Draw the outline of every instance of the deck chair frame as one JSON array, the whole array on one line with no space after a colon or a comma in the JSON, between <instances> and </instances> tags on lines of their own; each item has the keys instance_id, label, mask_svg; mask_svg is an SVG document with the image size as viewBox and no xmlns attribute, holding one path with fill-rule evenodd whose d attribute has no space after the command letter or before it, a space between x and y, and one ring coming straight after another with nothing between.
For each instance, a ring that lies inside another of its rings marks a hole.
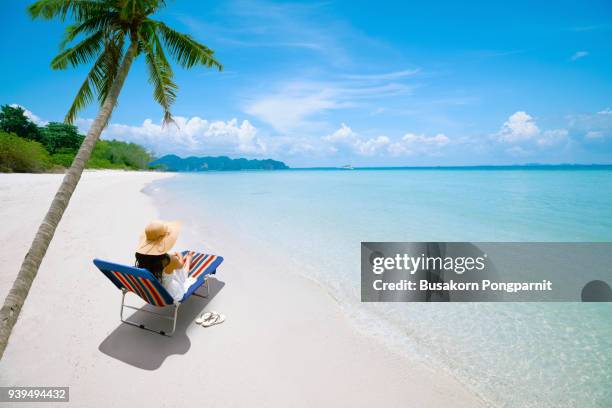
<instances>
[{"instance_id":1,"label":"deck chair frame","mask_svg":"<svg viewBox=\"0 0 612 408\"><path fill-rule=\"evenodd\" d=\"M178 312L181 302L176 301L173 305L165 307L173 307L173 312L171 316L166 314L159 313L125 304L125 295L130 292L124 288L122 290L120 317L121 322L145 330L160 334L169 337L173 335L176 329L176 323L178 315ZM124 318L124 308L128 308L139 312L143 312L154 315L164 319L170 320L172 323L172 327L171 331L167 332L164 330L156 330L146 326L142 323L135 322ZM209 276L206 275L205 282L202 286L206 286L206 295L201 295L196 291L191 295L207 299L210 293L209 282Z\"/></svg>"},{"instance_id":2,"label":"deck chair frame","mask_svg":"<svg viewBox=\"0 0 612 408\"><path fill-rule=\"evenodd\" d=\"M189 277L195 279L193 283L186 292L181 300L176 300L166 291L158 280L148 271L144 269L108 262L97 259L93 261L96 266L122 292L120 312L120 322L169 337L175 333L179 307L192 295L202 298L207 298L210 294L210 285L209 278L216 273L218 267L223 261L223 257L190 251L182 251L182 257L191 252L193 256ZM154 315L160 318L170 321L172 326L170 331L148 327L142 322L136 322L123 317L125 308ZM163 308L169 307L173 308L171 315L159 313L125 304L125 297L128 292L132 292L151 306ZM206 288L206 295L196 293L202 285Z\"/></svg>"}]
</instances>

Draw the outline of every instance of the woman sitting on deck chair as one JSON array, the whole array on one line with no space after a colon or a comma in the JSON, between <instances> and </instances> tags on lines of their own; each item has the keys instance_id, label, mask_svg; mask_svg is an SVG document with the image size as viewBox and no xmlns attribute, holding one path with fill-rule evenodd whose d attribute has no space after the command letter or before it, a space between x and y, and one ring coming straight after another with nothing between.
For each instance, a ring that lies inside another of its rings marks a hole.
<instances>
[{"instance_id":1,"label":"woman sitting on deck chair","mask_svg":"<svg viewBox=\"0 0 612 408\"><path fill-rule=\"evenodd\" d=\"M135 254L136 260L135 266L139 268L143 268L148 270L161 282L163 286L175 300L181 300L183 296L193 282L188 275L190 268L192 257L191 253L183 258L180 253L169 254L168 251L175 245L180 229L180 222L151 221L146 227L144 233L142 234Z\"/></svg>"}]
</instances>

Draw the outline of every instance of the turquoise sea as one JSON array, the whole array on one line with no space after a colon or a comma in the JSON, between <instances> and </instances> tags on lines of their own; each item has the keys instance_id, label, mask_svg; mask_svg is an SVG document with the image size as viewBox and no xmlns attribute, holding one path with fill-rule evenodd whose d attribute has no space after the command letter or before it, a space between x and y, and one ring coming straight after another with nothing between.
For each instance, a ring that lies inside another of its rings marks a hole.
<instances>
[{"instance_id":1,"label":"turquoise sea","mask_svg":"<svg viewBox=\"0 0 612 408\"><path fill-rule=\"evenodd\" d=\"M529 167L524 168L365 169L357 170L294 170L270 172L229 172L182 174L157 184L166 201L173 201L203 232L222 224L223 231L270 248L290 261L293 268L317 281L336 298L357 329L377 338L398 351L449 372L496 405L512 407L612 407L612 304L553 303L439 304L408 303L360 304L360 241L495 241L612 242L612 168Z\"/></svg>"}]
</instances>

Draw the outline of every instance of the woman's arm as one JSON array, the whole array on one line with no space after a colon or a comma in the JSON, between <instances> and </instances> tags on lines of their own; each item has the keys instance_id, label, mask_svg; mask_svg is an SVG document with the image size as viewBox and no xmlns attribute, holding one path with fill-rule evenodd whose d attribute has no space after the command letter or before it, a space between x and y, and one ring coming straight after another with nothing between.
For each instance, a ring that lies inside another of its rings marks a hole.
<instances>
[{"instance_id":1,"label":"woman's arm","mask_svg":"<svg viewBox=\"0 0 612 408\"><path fill-rule=\"evenodd\" d=\"M190 253L189 252L185 258L184 267L188 274L191 268L192 254Z\"/></svg>"},{"instance_id":2,"label":"woman's arm","mask_svg":"<svg viewBox=\"0 0 612 408\"><path fill-rule=\"evenodd\" d=\"M177 252L173 254L178 260L186 271L187 273L190 271L191 267L191 263L193 255L189 253L184 257L182 257L180 253Z\"/></svg>"}]
</instances>

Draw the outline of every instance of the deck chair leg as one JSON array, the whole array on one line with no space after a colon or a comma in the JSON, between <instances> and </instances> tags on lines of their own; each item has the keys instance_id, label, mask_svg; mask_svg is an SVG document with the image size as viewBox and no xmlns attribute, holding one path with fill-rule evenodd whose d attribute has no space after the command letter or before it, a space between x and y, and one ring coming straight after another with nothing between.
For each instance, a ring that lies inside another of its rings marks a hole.
<instances>
[{"instance_id":1,"label":"deck chair leg","mask_svg":"<svg viewBox=\"0 0 612 408\"><path fill-rule=\"evenodd\" d=\"M173 320L173 324L172 331L166 335L171 336L173 335L175 331L177 318L179 306L180 306L180 303L175 303L174 306L175 306Z\"/></svg>"},{"instance_id":2,"label":"deck chair leg","mask_svg":"<svg viewBox=\"0 0 612 408\"><path fill-rule=\"evenodd\" d=\"M125 322L125 319L124 321L123 316L124 306L125 296L127 292L126 290L122 290L122 296L120 314L120 320L123 322Z\"/></svg>"},{"instance_id":3,"label":"deck chair leg","mask_svg":"<svg viewBox=\"0 0 612 408\"><path fill-rule=\"evenodd\" d=\"M160 316L165 319L172 320L172 328L171 332L167 333L162 330L154 330L145 326L144 324L140 324L132 321L127 320L123 318L123 312L125 307L131 308L139 311L139 309L131 306L124 305L126 292L128 291L122 290L122 297L120 315L120 319L123 323L149 331L160 334L165 336L170 337L175 333L178 311L180 305L179 301L173 304L174 308L173 315L172 317L157 313L145 310L140 310L141 311Z\"/></svg>"},{"instance_id":4,"label":"deck chair leg","mask_svg":"<svg viewBox=\"0 0 612 408\"><path fill-rule=\"evenodd\" d=\"M208 276L205 279L205 283L201 286L205 286L206 290L206 295L202 295L198 293L197 294L197 290L194 292L193 293L194 296L197 296L203 298L208 298L210 294L210 284Z\"/></svg>"}]
</instances>

